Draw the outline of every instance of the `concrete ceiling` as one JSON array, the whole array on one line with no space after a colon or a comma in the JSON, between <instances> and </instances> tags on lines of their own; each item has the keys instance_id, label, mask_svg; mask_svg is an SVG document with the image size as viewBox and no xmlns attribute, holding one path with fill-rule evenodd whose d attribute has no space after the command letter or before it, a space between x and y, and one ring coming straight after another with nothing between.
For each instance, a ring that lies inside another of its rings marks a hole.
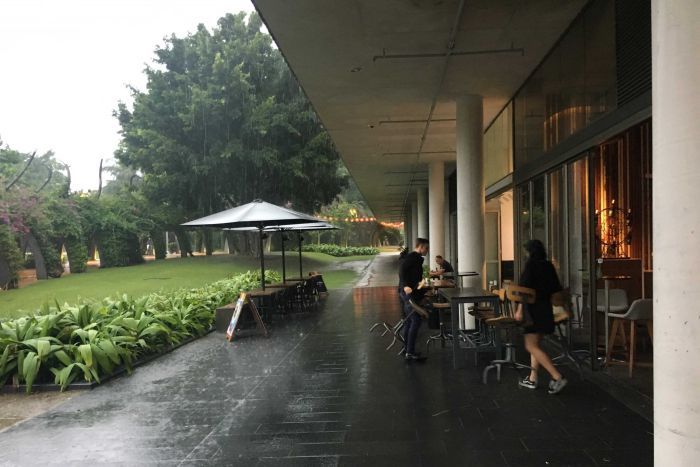
<instances>
[{"instance_id":1,"label":"concrete ceiling","mask_svg":"<svg viewBox=\"0 0 700 467\"><path fill-rule=\"evenodd\" d=\"M405 201L412 199L415 186L426 186L427 162L432 160L455 161L455 97L464 94L484 95L484 124L488 124L508 101L583 7L588 0L466 0L458 21L459 0L252 0L276 42L329 132L346 165L376 216L383 220L401 220ZM453 56L444 58L455 23ZM434 103L432 122L425 125Z\"/></svg>"}]
</instances>

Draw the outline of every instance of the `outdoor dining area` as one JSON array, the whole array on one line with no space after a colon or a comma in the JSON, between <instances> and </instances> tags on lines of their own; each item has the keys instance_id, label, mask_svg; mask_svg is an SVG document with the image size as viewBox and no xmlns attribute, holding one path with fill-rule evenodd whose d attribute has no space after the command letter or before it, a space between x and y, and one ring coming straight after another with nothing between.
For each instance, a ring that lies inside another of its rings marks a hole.
<instances>
[{"instance_id":1,"label":"outdoor dining area","mask_svg":"<svg viewBox=\"0 0 700 467\"><path fill-rule=\"evenodd\" d=\"M515 318L515 310L520 303L526 306L535 302L535 291L506 280L500 288L494 287L490 290L462 284L464 278L479 276L476 272L446 273L437 277L425 277L420 287L428 289L423 303L410 302L412 312L421 316L433 333L426 339L424 348L427 354L438 345L442 348L450 347L453 368L464 368L473 357L474 365L478 365L480 356L486 354L489 358L482 374L483 383L488 384L490 373L495 372L496 380L500 382L503 369L530 370L529 359L518 358L516 350L519 346L524 324ZM652 315L652 300L638 299L629 304L625 290L610 287L613 277L601 280L608 286L598 290L596 311L599 316L600 338L595 352L575 341L576 330L583 329L586 310L581 310L582 297L571 294L567 288L553 295L551 301L554 312L555 332L544 339L555 366L567 366L583 379L585 366L590 366L592 358L604 368L626 367L630 379L639 363L635 359L639 339L637 326L645 326L650 344L653 336ZM403 331L409 317L405 315L395 322L379 321L370 326L370 333L376 333L389 339L386 351L392 350L401 355L405 352ZM646 349L646 341L641 340Z\"/></svg>"},{"instance_id":2,"label":"outdoor dining area","mask_svg":"<svg viewBox=\"0 0 700 467\"><path fill-rule=\"evenodd\" d=\"M334 226L309 215L259 200L255 200L249 203L185 223L183 227L212 228L242 232L258 232L258 238L260 265L260 287L244 291L239 299L216 310L215 329L220 332L255 322L260 333L267 336L267 328L274 316L316 311L320 302L328 293L321 272L312 271L304 275L302 253L303 232L337 229ZM281 239L282 267L281 282L272 282L266 279L264 241L273 233L278 233ZM287 276L285 243L289 240L289 233L295 233L298 245L298 259L299 269L297 275ZM251 316L247 319L239 319L244 307L250 311Z\"/></svg>"}]
</instances>

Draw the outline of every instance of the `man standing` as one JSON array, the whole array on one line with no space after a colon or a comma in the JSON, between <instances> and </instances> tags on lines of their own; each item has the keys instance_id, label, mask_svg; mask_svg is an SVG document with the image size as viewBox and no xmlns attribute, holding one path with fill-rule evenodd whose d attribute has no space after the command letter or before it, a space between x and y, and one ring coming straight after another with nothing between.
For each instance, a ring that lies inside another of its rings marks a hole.
<instances>
[{"instance_id":1,"label":"man standing","mask_svg":"<svg viewBox=\"0 0 700 467\"><path fill-rule=\"evenodd\" d=\"M416 304L420 304L425 294L425 289L418 289L419 284L423 278L423 266L424 256L428 253L429 245L429 241L423 238L417 238L414 250L406 255L400 264L399 271L399 289L404 308L404 313L407 318L404 329L405 351L405 356L406 360L417 360L421 358L419 353L415 351L415 344L421 323L421 316L412 310L409 300L412 300Z\"/></svg>"}]
</instances>

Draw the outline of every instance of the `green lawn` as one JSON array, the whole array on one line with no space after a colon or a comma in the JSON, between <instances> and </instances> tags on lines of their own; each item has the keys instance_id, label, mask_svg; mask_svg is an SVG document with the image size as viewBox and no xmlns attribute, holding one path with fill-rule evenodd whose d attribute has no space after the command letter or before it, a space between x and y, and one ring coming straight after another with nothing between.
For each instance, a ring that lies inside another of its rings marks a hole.
<instances>
[{"instance_id":1,"label":"green lawn","mask_svg":"<svg viewBox=\"0 0 700 467\"><path fill-rule=\"evenodd\" d=\"M247 258L224 255L216 255L209 257L198 257L148 262L142 265L122 268L100 269L90 269L85 273L65 276L61 278L38 282L17 290L0 291L0 318L11 318L33 312L45 302L74 303L80 298L101 298L125 293L135 296L140 296L154 291L196 287L242 272L259 269L259 260L255 258ZM325 282L328 288L341 288L350 286L354 283L362 269L372 257L367 256L338 258L318 253L304 253L304 272L317 270L323 273ZM287 276L298 276L298 257L295 252L287 260ZM281 272L281 256L274 254L266 256L266 269L274 269Z\"/></svg>"}]
</instances>

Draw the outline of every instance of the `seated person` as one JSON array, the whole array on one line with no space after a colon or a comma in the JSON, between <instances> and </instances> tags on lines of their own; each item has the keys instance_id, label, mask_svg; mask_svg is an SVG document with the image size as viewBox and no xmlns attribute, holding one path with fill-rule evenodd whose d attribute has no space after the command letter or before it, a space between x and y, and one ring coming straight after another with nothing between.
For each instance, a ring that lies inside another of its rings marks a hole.
<instances>
[{"instance_id":1,"label":"seated person","mask_svg":"<svg viewBox=\"0 0 700 467\"><path fill-rule=\"evenodd\" d=\"M451 264L441 256L437 254L436 258L436 262L438 266L437 270L430 273L431 277L436 277L441 276L447 273L453 273L454 270Z\"/></svg>"}]
</instances>

